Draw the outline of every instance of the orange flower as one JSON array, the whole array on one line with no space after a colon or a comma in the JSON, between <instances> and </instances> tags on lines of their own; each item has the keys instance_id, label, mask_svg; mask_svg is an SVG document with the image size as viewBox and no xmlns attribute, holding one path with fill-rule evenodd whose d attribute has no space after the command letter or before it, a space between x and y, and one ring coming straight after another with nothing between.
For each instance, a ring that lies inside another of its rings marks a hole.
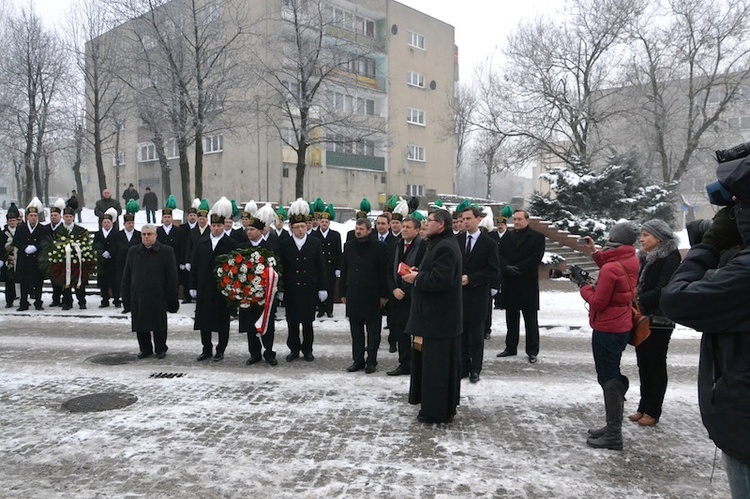
<instances>
[{"instance_id":1,"label":"orange flower","mask_svg":"<svg viewBox=\"0 0 750 499\"><path fill-rule=\"evenodd\" d=\"M235 261L236 263L240 263L244 260L243 259L242 255L238 254L235 257Z\"/></svg>"}]
</instances>

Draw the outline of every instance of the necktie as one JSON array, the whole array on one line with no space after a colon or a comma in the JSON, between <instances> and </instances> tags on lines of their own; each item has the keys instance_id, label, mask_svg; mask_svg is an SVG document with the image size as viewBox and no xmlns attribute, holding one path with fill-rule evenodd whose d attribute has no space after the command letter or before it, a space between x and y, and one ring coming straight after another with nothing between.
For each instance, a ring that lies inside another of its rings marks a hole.
<instances>
[{"instance_id":1,"label":"necktie","mask_svg":"<svg viewBox=\"0 0 750 499\"><path fill-rule=\"evenodd\" d=\"M404 248L404 254L407 253L410 246L410 243L406 242L405 241Z\"/></svg>"},{"instance_id":2,"label":"necktie","mask_svg":"<svg viewBox=\"0 0 750 499\"><path fill-rule=\"evenodd\" d=\"M381 234L380 238L380 242L384 242L385 240L385 236L382 236Z\"/></svg>"},{"instance_id":3,"label":"necktie","mask_svg":"<svg viewBox=\"0 0 750 499\"><path fill-rule=\"evenodd\" d=\"M467 256L470 254L472 245L471 243L472 241L472 236L468 235L467 236L466 255Z\"/></svg>"}]
</instances>

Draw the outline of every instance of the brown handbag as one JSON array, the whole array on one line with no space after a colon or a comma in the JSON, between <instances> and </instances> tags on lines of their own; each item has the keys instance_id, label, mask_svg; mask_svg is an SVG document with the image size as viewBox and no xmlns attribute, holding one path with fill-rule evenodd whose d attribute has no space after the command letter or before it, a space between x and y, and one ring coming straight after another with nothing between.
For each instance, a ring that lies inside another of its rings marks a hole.
<instances>
[{"instance_id":1,"label":"brown handbag","mask_svg":"<svg viewBox=\"0 0 750 499\"><path fill-rule=\"evenodd\" d=\"M651 330L650 317L641 313L636 296L635 291L630 281L625 268L621 262L617 262L622 268L624 272L632 293L633 299L631 306L632 318L632 325L631 334L629 340L629 344L637 347L650 336Z\"/></svg>"}]
</instances>

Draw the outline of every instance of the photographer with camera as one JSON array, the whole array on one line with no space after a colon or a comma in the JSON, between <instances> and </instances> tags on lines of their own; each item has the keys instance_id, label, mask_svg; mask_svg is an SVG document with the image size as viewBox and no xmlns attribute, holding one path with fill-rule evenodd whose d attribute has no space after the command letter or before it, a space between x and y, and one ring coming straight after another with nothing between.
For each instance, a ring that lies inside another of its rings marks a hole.
<instances>
[{"instance_id":1,"label":"photographer with camera","mask_svg":"<svg viewBox=\"0 0 750 499\"><path fill-rule=\"evenodd\" d=\"M592 238L586 236L582 251L590 255L600 269L597 283L593 285L585 272L577 266L570 266L570 279L579 286L581 295L589 306L589 323L592 329L592 349L598 381L604 392L606 426L599 429L590 429L587 443L590 447L622 450L623 446L621 429L624 405L624 397L629 385L629 380L619 372L622 353L627 345L632 327L631 305L634 298L633 293L637 283L639 265L634 246L639 234L638 228L630 222L620 222L611 228L607 243L598 251Z\"/></svg>"},{"instance_id":2,"label":"photographer with camera","mask_svg":"<svg viewBox=\"0 0 750 499\"><path fill-rule=\"evenodd\" d=\"M698 394L702 419L710 437L723 452L732 498L750 498L750 308L747 303L750 292L750 161L750 142L727 151L718 151L717 183L707 186L712 203L725 206L715 214L712 223L687 254L668 285L663 288L660 305L663 312L674 321L702 332L698 379ZM742 249L720 267L721 255L737 245Z\"/></svg>"}]
</instances>

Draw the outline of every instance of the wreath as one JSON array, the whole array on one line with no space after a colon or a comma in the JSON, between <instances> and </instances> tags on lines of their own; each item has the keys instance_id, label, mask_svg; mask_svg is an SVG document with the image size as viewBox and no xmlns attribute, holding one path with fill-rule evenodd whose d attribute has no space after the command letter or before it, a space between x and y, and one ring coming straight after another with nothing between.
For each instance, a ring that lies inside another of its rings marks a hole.
<instances>
[{"instance_id":1,"label":"wreath","mask_svg":"<svg viewBox=\"0 0 750 499\"><path fill-rule=\"evenodd\" d=\"M243 248L217 257L217 264L215 274L219 291L228 299L228 305L245 309L252 307L264 307L267 297L275 294L279 279L280 267L278 259L273 252L262 248Z\"/></svg>"},{"instance_id":2,"label":"wreath","mask_svg":"<svg viewBox=\"0 0 750 499\"><path fill-rule=\"evenodd\" d=\"M88 282L88 278L97 271L97 253L93 248L88 233L78 236L65 236L59 237L46 247L40 256L40 267L53 282L66 288L77 288Z\"/></svg>"}]
</instances>

